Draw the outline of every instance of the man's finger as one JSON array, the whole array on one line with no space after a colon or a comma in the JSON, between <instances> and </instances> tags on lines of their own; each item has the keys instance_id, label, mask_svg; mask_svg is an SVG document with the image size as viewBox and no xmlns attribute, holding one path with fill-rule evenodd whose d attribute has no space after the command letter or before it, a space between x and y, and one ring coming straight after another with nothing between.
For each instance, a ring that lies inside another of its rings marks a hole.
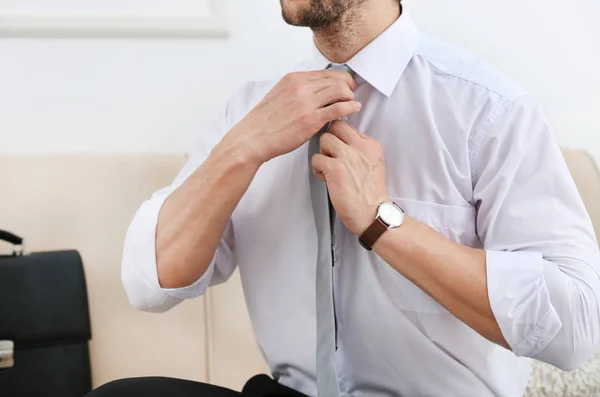
<instances>
[{"instance_id":1,"label":"man's finger","mask_svg":"<svg viewBox=\"0 0 600 397\"><path fill-rule=\"evenodd\" d=\"M315 175L319 176L322 180L326 181L326 176L331 168L332 164L335 160L325 155L321 154L315 154L312 158L312 170Z\"/></svg>"},{"instance_id":2,"label":"man's finger","mask_svg":"<svg viewBox=\"0 0 600 397\"><path fill-rule=\"evenodd\" d=\"M334 135L330 133L324 133L320 139L320 154L322 154L333 158L337 158L343 155L348 148L346 144Z\"/></svg>"},{"instance_id":3,"label":"man's finger","mask_svg":"<svg viewBox=\"0 0 600 397\"><path fill-rule=\"evenodd\" d=\"M358 85L356 81L350 73L344 71L328 70L319 70L321 71L302 72L306 74L307 81L312 81L330 78L335 78L343 80L352 90L356 89Z\"/></svg>"},{"instance_id":4,"label":"man's finger","mask_svg":"<svg viewBox=\"0 0 600 397\"><path fill-rule=\"evenodd\" d=\"M342 83L337 83L324 89L316 94L316 98L320 107L322 107L333 103L354 100L355 96L354 92L348 87Z\"/></svg>"},{"instance_id":5,"label":"man's finger","mask_svg":"<svg viewBox=\"0 0 600 397\"><path fill-rule=\"evenodd\" d=\"M346 81L343 79L335 77L327 77L327 78L311 81L309 83L314 93L318 93L332 86L337 85L341 85L348 88L353 92L353 88L348 86Z\"/></svg>"},{"instance_id":6,"label":"man's finger","mask_svg":"<svg viewBox=\"0 0 600 397\"><path fill-rule=\"evenodd\" d=\"M347 145L351 145L355 142L360 138L360 134L354 128L344 121L336 120L332 124L329 130L329 133L333 134L343 142L347 144Z\"/></svg>"},{"instance_id":7,"label":"man's finger","mask_svg":"<svg viewBox=\"0 0 600 397\"><path fill-rule=\"evenodd\" d=\"M354 114L359 112L362 106L359 102L352 100L354 101L340 102L334 103L330 105L318 110L317 113L320 119L322 124L324 124L330 121L334 120Z\"/></svg>"}]
</instances>

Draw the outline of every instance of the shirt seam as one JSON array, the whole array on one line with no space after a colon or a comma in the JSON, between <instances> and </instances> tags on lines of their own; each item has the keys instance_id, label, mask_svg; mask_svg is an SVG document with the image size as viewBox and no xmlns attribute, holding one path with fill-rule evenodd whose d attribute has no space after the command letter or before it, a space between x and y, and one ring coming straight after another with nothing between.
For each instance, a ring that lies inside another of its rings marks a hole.
<instances>
[{"instance_id":1,"label":"shirt seam","mask_svg":"<svg viewBox=\"0 0 600 397\"><path fill-rule=\"evenodd\" d=\"M520 99L529 95L526 91L512 99L489 87L482 84L455 74L450 73L438 66L431 60L427 56L414 51L414 55L424 60L433 68L446 76L454 78L484 89L496 95L500 98L500 102L473 135L469 140L469 158L471 166L470 170L473 189L475 185L477 178L479 152L483 141L489 130L498 118L501 112L506 110L514 103Z\"/></svg>"},{"instance_id":2,"label":"shirt seam","mask_svg":"<svg viewBox=\"0 0 600 397\"><path fill-rule=\"evenodd\" d=\"M474 158L475 163L471 163L472 171L474 173L473 186L474 189L476 184L479 172L479 158L481 147L483 140L488 134L491 127L499 118L501 112L497 112L499 113L495 119L489 125L487 130L483 133L481 137L477 138L477 152ZM543 131L530 137L528 142L524 147L523 152L526 153L533 144L543 133ZM535 113L540 111L538 109L534 109ZM512 175L511 180L514 179L515 175ZM514 102L509 104L514 107ZM508 106L503 109L508 111Z\"/></svg>"},{"instance_id":3,"label":"shirt seam","mask_svg":"<svg viewBox=\"0 0 600 397\"><path fill-rule=\"evenodd\" d=\"M523 339L512 351L518 356L520 355L519 352L521 348L524 344L528 342L535 337L535 335L540 328L548 317L553 313L554 309L551 305L550 307L536 325ZM539 354L539 352L536 352L535 356ZM536 340L540 338L535 338ZM543 348L539 350L541 351L543 349Z\"/></svg>"},{"instance_id":4,"label":"shirt seam","mask_svg":"<svg viewBox=\"0 0 600 397\"><path fill-rule=\"evenodd\" d=\"M506 98L502 98L501 102L492 110L480 127L476 129L469 140L469 155L470 169L473 189L475 187L478 176L479 166L478 162L482 144L484 140L491 128L499 118L499 117L503 112L507 111L512 104L512 102Z\"/></svg>"},{"instance_id":5,"label":"shirt seam","mask_svg":"<svg viewBox=\"0 0 600 397\"><path fill-rule=\"evenodd\" d=\"M443 69L438 66L431 60L425 55L416 52L413 54L424 60L436 70L440 72L449 77L452 77L460 80L474 85L482 88L488 91L497 95L502 99L505 99L511 102L513 102L529 94L524 93L515 97L513 100L509 99L508 96L504 95L497 91L487 86L482 84L466 78L449 72Z\"/></svg>"}]
</instances>

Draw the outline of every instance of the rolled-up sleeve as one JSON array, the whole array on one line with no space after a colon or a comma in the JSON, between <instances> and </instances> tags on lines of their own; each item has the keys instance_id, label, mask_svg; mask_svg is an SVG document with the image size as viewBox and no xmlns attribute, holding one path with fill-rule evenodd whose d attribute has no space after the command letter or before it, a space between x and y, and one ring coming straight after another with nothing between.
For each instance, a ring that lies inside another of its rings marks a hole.
<instances>
[{"instance_id":1,"label":"rolled-up sleeve","mask_svg":"<svg viewBox=\"0 0 600 397\"><path fill-rule=\"evenodd\" d=\"M477 230L486 252L489 300L495 317L506 341L516 355L534 358L565 370L572 370L583 364L592 355L600 334L598 297L600 293L599 250L591 221L557 144L541 112L528 96L513 103L503 103L504 108L495 113L477 148L474 193L474 199L477 204Z\"/></svg>"},{"instance_id":2,"label":"rolled-up sleeve","mask_svg":"<svg viewBox=\"0 0 600 397\"><path fill-rule=\"evenodd\" d=\"M228 279L235 269L236 264L233 246L234 239L232 221L229 221L214 258L206 272L195 282L189 286L177 289L169 289L161 288L158 279L156 263L156 232L159 214L164 203L171 193L175 191L205 160L216 143L229 129L226 115L223 115L214 125L203 133L201 141L191 153L189 160L171 185L154 193L150 199L143 203L137 212L127 231L122 264L122 281L131 304L137 309L152 312L163 312L172 308L184 300L195 298L203 294L210 285L217 284Z\"/></svg>"}]
</instances>

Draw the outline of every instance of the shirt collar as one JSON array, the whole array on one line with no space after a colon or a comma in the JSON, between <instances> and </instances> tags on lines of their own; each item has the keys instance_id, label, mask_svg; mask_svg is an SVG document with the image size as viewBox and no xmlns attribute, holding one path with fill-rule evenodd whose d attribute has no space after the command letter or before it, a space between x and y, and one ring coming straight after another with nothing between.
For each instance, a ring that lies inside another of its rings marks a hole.
<instances>
[{"instance_id":1,"label":"shirt collar","mask_svg":"<svg viewBox=\"0 0 600 397\"><path fill-rule=\"evenodd\" d=\"M391 96L400 78L413 56L419 41L419 32L408 14L405 10L400 18L346 63L347 65L363 79L387 97ZM313 53L315 69L324 69L331 63L320 51L313 41Z\"/></svg>"}]
</instances>

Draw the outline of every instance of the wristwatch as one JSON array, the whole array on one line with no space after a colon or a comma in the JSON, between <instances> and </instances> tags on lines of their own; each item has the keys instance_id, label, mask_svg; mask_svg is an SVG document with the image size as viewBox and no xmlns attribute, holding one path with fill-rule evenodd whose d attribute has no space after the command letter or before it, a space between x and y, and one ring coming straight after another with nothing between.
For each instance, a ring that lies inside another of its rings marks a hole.
<instances>
[{"instance_id":1,"label":"wristwatch","mask_svg":"<svg viewBox=\"0 0 600 397\"><path fill-rule=\"evenodd\" d=\"M391 201L387 201L379 205L377 215L375 220L359 238L359 242L366 250L371 251L374 244L381 236L384 232L390 229L400 227L404 222L405 214L404 210L395 203Z\"/></svg>"}]
</instances>

